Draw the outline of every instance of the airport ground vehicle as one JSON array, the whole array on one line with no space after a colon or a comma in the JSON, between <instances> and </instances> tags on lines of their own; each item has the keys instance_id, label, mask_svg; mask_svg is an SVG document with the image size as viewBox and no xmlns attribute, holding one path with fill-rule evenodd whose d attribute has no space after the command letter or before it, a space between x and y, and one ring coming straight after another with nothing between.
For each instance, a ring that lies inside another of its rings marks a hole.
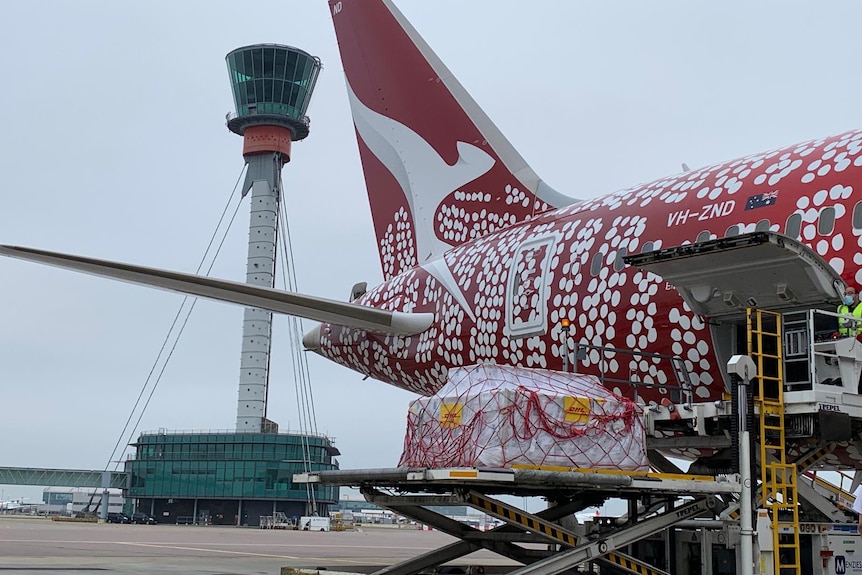
<instances>
[{"instance_id":1,"label":"airport ground vehicle","mask_svg":"<svg viewBox=\"0 0 862 575\"><path fill-rule=\"evenodd\" d=\"M151 525L159 523L154 517L148 514L144 513L135 513L130 517L130 522L134 524L142 524Z\"/></svg>"},{"instance_id":2,"label":"airport ground vehicle","mask_svg":"<svg viewBox=\"0 0 862 575\"><path fill-rule=\"evenodd\" d=\"M331 527L330 517L304 516L299 519L299 529L311 531L329 531Z\"/></svg>"}]
</instances>

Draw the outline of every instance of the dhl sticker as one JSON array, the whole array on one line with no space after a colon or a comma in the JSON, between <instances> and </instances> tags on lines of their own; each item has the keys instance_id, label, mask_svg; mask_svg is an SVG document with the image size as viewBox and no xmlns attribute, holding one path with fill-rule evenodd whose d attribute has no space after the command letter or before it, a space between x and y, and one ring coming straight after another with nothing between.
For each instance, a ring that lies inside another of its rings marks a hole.
<instances>
[{"instance_id":1,"label":"dhl sticker","mask_svg":"<svg viewBox=\"0 0 862 575\"><path fill-rule=\"evenodd\" d=\"M440 424L441 428L455 428L461 425L462 418L463 404L459 403L453 403L449 404L445 403L441 403L440 410Z\"/></svg>"}]
</instances>

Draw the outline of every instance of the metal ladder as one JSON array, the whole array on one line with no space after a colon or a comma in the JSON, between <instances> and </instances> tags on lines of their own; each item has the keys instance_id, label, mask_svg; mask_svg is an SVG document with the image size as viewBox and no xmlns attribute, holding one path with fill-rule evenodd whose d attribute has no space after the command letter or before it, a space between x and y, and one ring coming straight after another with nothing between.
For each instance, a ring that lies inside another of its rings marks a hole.
<instances>
[{"instance_id":1,"label":"metal ladder","mask_svg":"<svg viewBox=\"0 0 862 575\"><path fill-rule=\"evenodd\" d=\"M757 365L757 382L754 399L759 412L759 438L761 481L761 506L771 512L775 575L801 575L799 531L799 516L797 490L797 468L795 464L788 462L786 456L783 381L782 316L777 313L748 308L747 313L748 352Z\"/></svg>"}]
</instances>

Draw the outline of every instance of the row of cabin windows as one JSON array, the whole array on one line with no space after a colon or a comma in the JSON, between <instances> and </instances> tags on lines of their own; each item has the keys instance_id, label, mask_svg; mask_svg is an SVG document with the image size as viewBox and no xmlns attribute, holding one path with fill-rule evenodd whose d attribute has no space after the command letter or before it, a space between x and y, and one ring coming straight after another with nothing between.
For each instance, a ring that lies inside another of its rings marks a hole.
<instances>
[{"instance_id":1,"label":"row of cabin windows","mask_svg":"<svg viewBox=\"0 0 862 575\"><path fill-rule=\"evenodd\" d=\"M825 207L820 212L817 222L817 230L819 235L830 235L834 231L835 221L835 207ZM796 240L800 237L802 224L802 214L794 213L788 217L785 227L785 235ZM602 251L594 255L591 263L590 274L595 277L599 275L605 255ZM854 206L852 217L852 224L854 229L862 229L862 200ZM625 265L623 259L628 253L627 248L621 248L617 251L613 267L615 272L621 271ZM770 230L771 223L767 218L758 222L755 227L755 232L765 232ZM740 225L732 225L726 231L724 237L732 237L740 234ZM699 233L694 242L708 241L711 237L711 233L705 230ZM640 252L648 252L654 249L654 242L646 242Z\"/></svg>"},{"instance_id":2,"label":"row of cabin windows","mask_svg":"<svg viewBox=\"0 0 862 575\"><path fill-rule=\"evenodd\" d=\"M591 262L590 274L597 277L600 272L604 258L604 253L601 251L595 254ZM622 270L625 265L623 259L628 253L627 249L623 247L617 250L614 265L614 271L618 272ZM644 244L641 251L643 253L655 250L654 243L650 241Z\"/></svg>"}]
</instances>

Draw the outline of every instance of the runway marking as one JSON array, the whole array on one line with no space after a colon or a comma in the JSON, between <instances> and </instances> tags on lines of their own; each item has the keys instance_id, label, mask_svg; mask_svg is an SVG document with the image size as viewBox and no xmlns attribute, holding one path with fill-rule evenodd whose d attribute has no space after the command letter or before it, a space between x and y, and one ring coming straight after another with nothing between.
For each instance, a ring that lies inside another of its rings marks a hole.
<instances>
[{"instance_id":1,"label":"runway marking","mask_svg":"<svg viewBox=\"0 0 862 575\"><path fill-rule=\"evenodd\" d=\"M223 549L228 546L239 547L293 547L306 549L311 548L331 548L333 543L327 544L257 543L228 543L216 542L210 543L202 542L196 543L197 547L176 545L172 543L164 542L103 541L83 540L10 539L9 539L0 539L0 547L4 543L75 544L83 546L90 545L96 545L103 546L107 544L163 549L171 549L181 551L194 551L203 553L280 559L298 561L325 561L337 564L350 565L366 565L369 558L359 557L351 558L299 556L282 554L255 553L257 552ZM428 551L437 547L375 546L374 551L391 550L399 550ZM368 545L337 545L341 548L368 549ZM396 562L403 558L399 556L385 557L376 554L377 559L389 560Z\"/></svg>"},{"instance_id":2,"label":"runway marking","mask_svg":"<svg viewBox=\"0 0 862 575\"><path fill-rule=\"evenodd\" d=\"M238 555L264 557L283 559L301 559L300 557L285 555L268 554L248 552L206 548L180 546L154 543L149 543L127 542L118 541L113 543L120 545L148 547L151 548L159 548L195 551Z\"/></svg>"},{"instance_id":3,"label":"runway marking","mask_svg":"<svg viewBox=\"0 0 862 575\"><path fill-rule=\"evenodd\" d=\"M94 544L103 545L113 543L117 544L132 545L171 546L172 542L145 542L78 540L57 540L35 539L0 539L0 544L5 543L52 543L75 544ZM218 542L208 543L198 541L197 545L205 546L209 545L221 547L287 547L310 548L328 548L334 544L262 543L224 543ZM420 551L437 549L437 546L388 546L372 545L375 550L383 549L416 550ZM369 545L344 545L338 544L338 548L347 548L368 549Z\"/></svg>"},{"instance_id":4,"label":"runway marking","mask_svg":"<svg viewBox=\"0 0 862 575\"><path fill-rule=\"evenodd\" d=\"M114 542L123 545L185 550L220 553L234 555L262 557L308 561L324 561L349 564L356 564L363 565L367 563L368 559L362 558L351 559L347 558L321 557L309 557L305 556L301 557L286 555L265 554L239 551L235 551L189 547L170 545L127 542Z\"/></svg>"},{"instance_id":5,"label":"runway marking","mask_svg":"<svg viewBox=\"0 0 862 575\"><path fill-rule=\"evenodd\" d=\"M168 547L173 544L169 542L153 541L142 542L136 541L95 541L87 539L66 540L56 539L0 539L0 544L7 543L76 543L98 545L103 545L113 543L120 545L147 545L155 547L163 546ZM304 549L311 547L318 547L322 548L337 547L341 549L368 549L368 545L340 545L336 543L329 545L310 545L298 543L215 543L198 542L197 545L211 545L221 547L300 547ZM436 549L438 547L409 547L401 545L374 545L374 549L408 549L414 551L424 551Z\"/></svg>"}]
</instances>

